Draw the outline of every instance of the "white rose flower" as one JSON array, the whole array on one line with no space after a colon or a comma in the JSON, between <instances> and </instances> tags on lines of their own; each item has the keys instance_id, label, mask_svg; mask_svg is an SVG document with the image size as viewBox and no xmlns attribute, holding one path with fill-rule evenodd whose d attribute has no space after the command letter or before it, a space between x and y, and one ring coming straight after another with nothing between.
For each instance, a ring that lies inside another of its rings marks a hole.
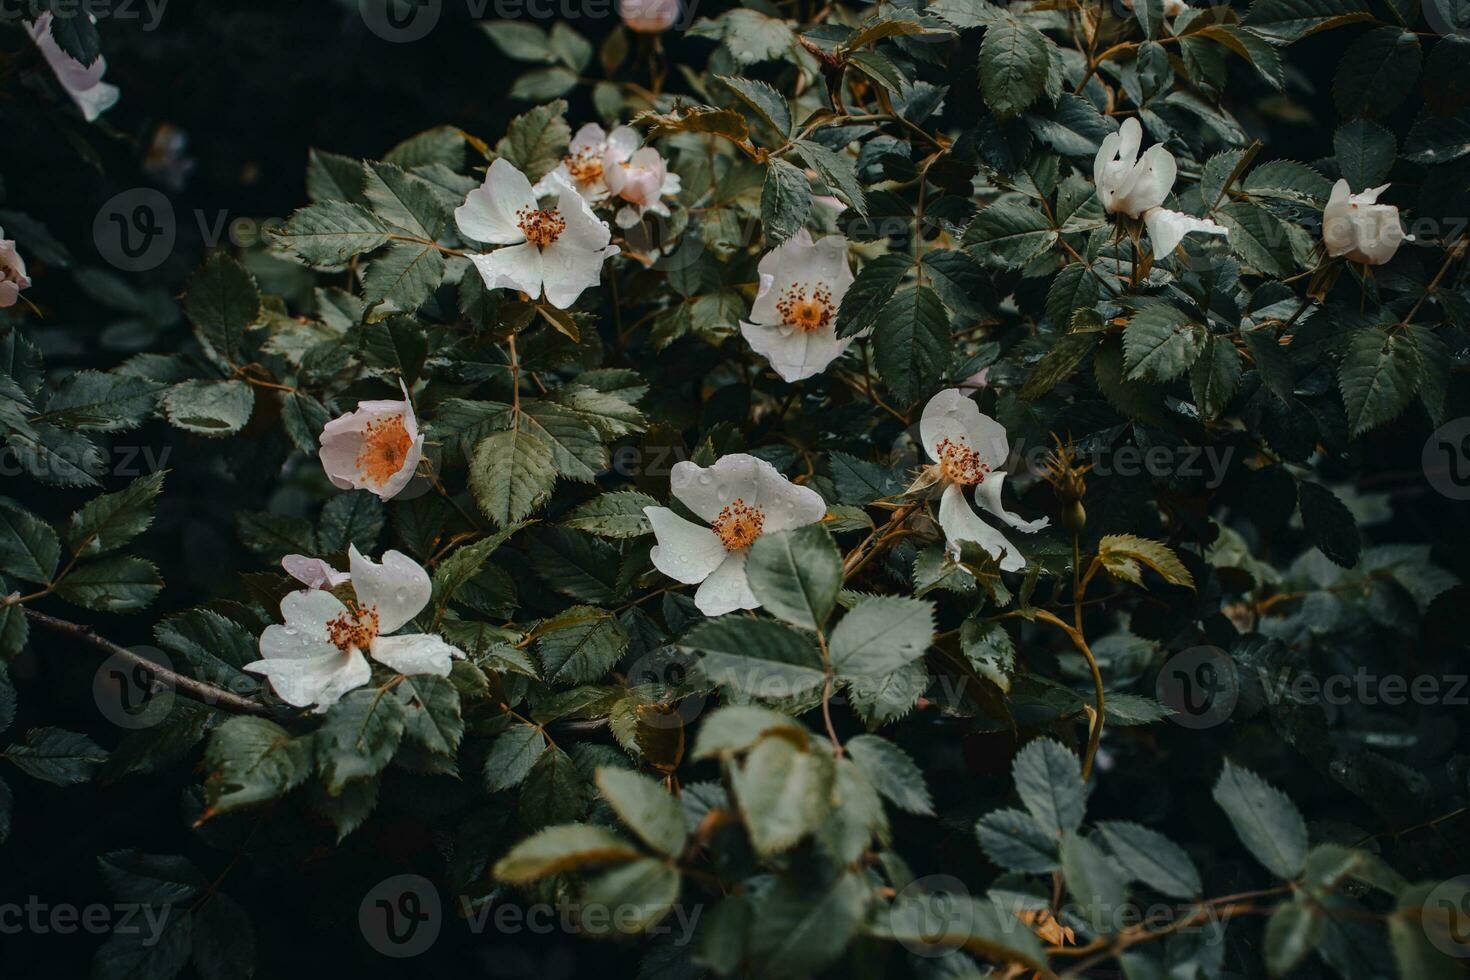
<instances>
[{"instance_id":1,"label":"white rose flower","mask_svg":"<svg viewBox=\"0 0 1470 980\"><path fill-rule=\"evenodd\" d=\"M974 512L965 496L966 487L975 487L975 501L981 508L1016 530L1031 534L1050 525L1047 518L1027 522L1005 509L1001 498L1006 473L1000 471L1010 452L1006 430L999 422L981 413L976 403L959 389L947 389L936 394L926 405L920 420L920 436L927 453L937 464L943 488L938 520L949 542L973 541L998 560L1003 571L1016 571L1026 566L1020 552L1001 532L989 526Z\"/></svg>"},{"instance_id":2,"label":"white rose flower","mask_svg":"<svg viewBox=\"0 0 1470 980\"><path fill-rule=\"evenodd\" d=\"M627 27L636 33L658 34L673 26L680 17L680 0L618 0L617 7L620 16Z\"/></svg>"},{"instance_id":3,"label":"white rose flower","mask_svg":"<svg viewBox=\"0 0 1470 980\"><path fill-rule=\"evenodd\" d=\"M1094 177L1099 198L1108 214L1124 214L1131 218L1144 220L1156 258L1162 258L1172 252L1187 233L1197 232L1227 236L1228 230L1215 222L1163 208L1177 176L1177 162L1162 144L1156 144L1139 156L1142 138L1142 127L1136 118L1130 117L1123 122L1119 131L1106 136L1094 162Z\"/></svg>"},{"instance_id":4,"label":"white rose flower","mask_svg":"<svg viewBox=\"0 0 1470 980\"><path fill-rule=\"evenodd\" d=\"M1183 0L1164 0L1163 7L1163 14L1167 17L1175 17L1189 9L1189 5ZM1123 5L1130 11L1135 10L1135 0L1122 0Z\"/></svg>"},{"instance_id":5,"label":"white rose flower","mask_svg":"<svg viewBox=\"0 0 1470 980\"><path fill-rule=\"evenodd\" d=\"M400 382L404 400L372 400L359 402L357 409L327 423L320 436L319 456L328 478L338 489L367 489L386 501L400 493L413 478L422 455L424 436L419 430L406 387Z\"/></svg>"},{"instance_id":6,"label":"white rose flower","mask_svg":"<svg viewBox=\"0 0 1470 980\"><path fill-rule=\"evenodd\" d=\"M837 339L835 331L837 309L854 278L848 259L848 241L840 235L827 236L815 243L804 228L785 243L763 256L758 266L760 286L748 322L742 321L742 334L753 349L768 360L772 368L788 383L821 373L852 344L853 337Z\"/></svg>"},{"instance_id":7,"label":"white rose flower","mask_svg":"<svg viewBox=\"0 0 1470 980\"><path fill-rule=\"evenodd\" d=\"M618 160L625 160L631 157L641 143L641 139L636 131L627 126L616 127L610 135L597 123L588 123L580 128L571 141L562 161L553 172L572 185L584 199L593 204L606 200L610 194L605 178L605 158L611 154ZM534 188L539 197L553 193L547 177L542 179Z\"/></svg>"},{"instance_id":8,"label":"white rose flower","mask_svg":"<svg viewBox=\"0 0 1470 980\"><path fill-rule=\"evenodd\" d=\"M53 15L48 12L41 15L28 29L34 41L61 85L81 111L88 122L93 122L119 101L120 91L116 86L101 81L107 69L106 59L100 55L91 65L83 65L61 49L51 32ZM93 24L97 19L92 15Z\"/></svg>"},{"instance_id":9,"label":"white rose flower","mask_svg":"<svg viewBox=\"0 0 1470 980\"><path fill-rule=\"evenodd\" d=\"M30 287L31 283L24 260L19 254L14 240L4 239L4 231L0 228L0 308L7 308L15 305L18 301L22 290Z\"/></svg>"},{"instance_id":10,"label":"white rose flower","mask_svg":"<svg viewBox=\"0 0 1470 980\"><path fill-rule=\"evenodd\" d=\"M428 574L416 561L397 551L388 551L377 564L351 548L349 554L350 573L357 599L345 605L330 592L316 588L287 594L280 606L285 624L268 626L258 641L263 660L246 665L244 669L267 677L276 694L295 707L314 705L320 713L348 692L369 682L371 671L366 655L402 674L449 675L453 660L465 655L435 634L388 635L404 626L427 605L432 591Z\"/></svg>"},{"instance_id":11,"label":"white rose flower","mask_svg":"<svg viewBox=\"0 0 1470 980\"><path fill-rule=\"evenodd\" d=\"M470 256L489 289L514 288L535 299L544 293L548 303L562 310L570 307L584 290L599 283L603 261L619 252L617 247L610 245L611 233L607 224L596 217L587 201L579 195L571 182L553 171L542 184L555 202L543 208L525 174L503 159L497 159L490 167L482 186L471 191L455 214L458 230L474 241L505 246L494 251Z\"/></svg>"},{"instance_id":12,"label":"white rose flower","mask_svg":"<svg viewBox=\"0 0 1470 980\"><path fill-rule=\"evenodd\" d=\"M627 153L626 141L615 141L610 138L604 156L604 179L609 192L627 203L617 211L616 222L620 228L629 228L639 223L647 212L668 218L670 211L661 198L676 196L681 190L681 178L668 170L665 162L659 151L651 147L644 147Z\"/></svg>"},{"instance_id":13,"label":"white rose flower","mask_svg":"<svg viewBox=\"0 0 1470 980\"><path fill-rule=\"evenodd\" d=\"M281 563L283 569L292 577L310 589L332 589L349 581L350 574L336 570L331 564L320 558L314 558L297 554L283 556Z\"/></svg>"},{"instance_id":14,"label":"white rose flower","mask_svg":"<svg viewBox=\"0 0 1470 980\"><path fill-rule=\"evenodd\" d=\"M826 513L826 504L815 490L790 483L768 462L746 454L730 454L706 469L686 460L675 465L671 474L672 495L709 526L696 525L664 507L644 507L658 542L649 555L657 569L680 583L700 586L695 595L696 606L707 616L717 616L739 609L756 609L760 604L750 589L744 568L749 547L762 533L784 531L821 521Z\"/></svg>"},{"instance_id":15,"label":"white rose flower","mask_svg":"<svg viewBox=\"0 0 1470 980\"><path fill-rule=\"evenodd\" d=\"M1390 185L1375 187L1356 195L1350 194L1350 186L1344 178L1335 183L1323 214L1323 238L1329 255L1333 257L1343 256L1354 262L1379 266L1391 260L1403 241L1414 241L1413 237L1404 233L1397 206L1377 204L1377 199Z\"/></svg>"}]
</instances>

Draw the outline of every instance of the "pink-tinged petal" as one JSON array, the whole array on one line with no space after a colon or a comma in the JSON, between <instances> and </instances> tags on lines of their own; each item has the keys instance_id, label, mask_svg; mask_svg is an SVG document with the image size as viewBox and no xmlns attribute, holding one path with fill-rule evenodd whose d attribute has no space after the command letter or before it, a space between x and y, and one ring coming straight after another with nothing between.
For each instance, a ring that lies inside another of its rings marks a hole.
<instances>
[{"instance_id":1,"label":"pink-tinged petal","mask_svg":"<svg viewBox=\"0 0 1470 980\"><path fill-rule=\"evenodd\" d=\"M596 152L600 154L606 147L608 136L602 126L594 122L583 125L575 134L568 147L568 153L574 155L586 152Z\"/></svg>"},{"instance_id":2,"label":"pink-tinged petal","mask_svg":"<svg viewBox=\"0 0 1470 980\"><path fill-rule=\"evenodd\" d=\"M650 560L660 572L683 584L699 584L724 562L727 552L717 535L710 529L683 519L670 509L659 507L644 507L644 513L648 518L657 542L650 552Z\"/></svg>"},{"instance_id":3,"label":"pink-tinged petal","mask_svg":"<svg viewBox=\"0 0 1470 980\"><path fill-rule=\"evenodd\" d=\"M296 554L282 557L281 564L286 572L309 589L331 589L348 581L350 577L347 573L338 571L325 560Z\"/></svg>"},{"instance_id":4,"label":"pink-tinged petal","mask_svg":"<svg viewBox=\"0 0 1470 980\"><path fill-rule=\"evenodd\" d=\"M497 159L491 165L481 186L471 191L455 213L456 224L462 234L475 241L491 244L511 245L526 241L519 224L518 211L536 208L536 196L529 181L524 174L504 159Z\"/></svg>"},{"instance_id":5,"label":"pink-tinged petal","mask_svg":"<svg viewBox=\"0 0 1470 980\"><path fill-rule=\"evenodd\" d=\"M974 542L992 556L998 559L1003 570L1016 571L1025 567L1025 561L1018 549L999 531L991 527L979 518L964 497L963 489L958 484L951 484L945 490L941 498L939 513L939 521L948 541L955 543L965 541Z\"/></svg>"},{"instance_id":6,"label":"pink-tinged petal","mask_svg":"<svg viewBox=\"0 0 1470 980\"><path fill-rule=\"evenodd\" d=\"M379 618L378 628L381 634L393 633L407 623L427 605L432 591L431 581L425 569L408 556L395 550L385 551L380 562L373 562L351 545L349 552L349 569L360 607L376 607Z\"/></svg>"},{"instance_id":7,"label":"pink-tinged petal","mask_svg":"<svg viewBox=\"0 0 1470 980\"><path fill-rule=\"evenodd\" d=\"M451 672L453 659L463 659L464 653L438 636L430 634L410 634L397 636L380 636L372 644L371 657L400 674L409 675L430 674L446 678Z\"/></svg>"},{"instance_id":8,"label":"pink-tinged petal","mask_svg":"<svg viewBox=\"0 0 1470 980\"><path fill-rule=\"evenodd\" d=\"M733 611L760 608L760 602L751 591L745 569L747 551L730 552L724 562L707 577L696 592L694 599L696 605L703 614L710 617L719 616Z\"/></svg>"},{"instance_id":9,"label":"pink-tinged petal","mask_svg":"<svg viewBox=\"0 0 1470 980\"><path fill-rule=\"evenodd\" d=\"M1007 433L1003 425L980 411L977 404L959 388L942 390L930 399L921 415L920 426L921 440L930 459L939 461L939 444L946 440L966 446L977 454L979 461L993 470L1001 469L1010 453Z\"/></svg>"},{"instance_id":10,"label":"pink-tinged petal","mask_svg":"<svg viewBox=\"0 0 1470 980\"><path fill-rule=\"evenodd\" d=\"M606 153L610 162L619 163L628 160L641 145L642 139L637 131L627 126L621 126L614 129L607 137Z\"/></svg>"}]
</instances>

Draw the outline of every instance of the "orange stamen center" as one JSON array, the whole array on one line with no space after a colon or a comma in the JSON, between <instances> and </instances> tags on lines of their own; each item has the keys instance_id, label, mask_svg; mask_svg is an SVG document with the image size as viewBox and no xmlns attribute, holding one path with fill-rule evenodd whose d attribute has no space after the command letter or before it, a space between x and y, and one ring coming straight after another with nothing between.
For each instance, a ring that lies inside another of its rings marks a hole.
<instances>
[{"instance_id":1,"label":"orange stamen center","mask_svg":"<svg viewBox=\"0 0 1470 980\"><path fill-rule=\"evenodd\" d=\"M940 468L945 478L951 482L967 486L982 484L991 468L980 460L977 453L963 443L946 438L939 443L938 450Z\"/></svg>"},{"instance_id":2,"label":"orange stamen center","mask_svg":"<svg viewBox=\"0 0 1470 980\"><path fill-rule=\"evenodd\" d=\"M740 497L723 509L712 523L713 529L728 551L737 551L748 547L761 535L766 517L760 509L747 505Z\"/></svg>"},{"instance_id":3,"label":"orange stamen center","mask_svg":"<svg viewBox=\"0 0 1470 980\"><path fill-rule=\"evenodd\" d=\"M811 333L824 329L830 325L836 314L836 308L830 291L825 285L819 284L809 294L805 284L793 284L777 302L777 310L784 324L804 333Z\"/></svg>"},{"instance_id":4,"label":"orange stamen center","mask_svg":"<svg viewBox=\"0 0 1470 980\"><path fill-rule=\"evenodd\" d=\"M585 186L593 184L602 178L604 170L603 164L600 154L592 149L583 149L574 153L569 154L563 159L569 173L578 184Z\"/></svg>"},{"instance_id":5,"label":"orange stamen center","mask_svg":"<svg viewBox=\"0 0 1470 980\"><path fill-rule=\"evenodd\" d=\"M381 486L398 473L403 467L413 443L402 416L392 416L369 423L365 429L363 444L356 461L357 468L366 478L376 485Z\"/></svg>"},{"instance_id":6,"label":"orange stamen center","mask_svg":"<svg viewBox=\"0 0 1470 980\"><path fill-rule=\"evenodd\" d=\"M530 243L540 248L544 248L555 242L566 228L566 221L557 210L522 208L517 213L519 227Z\"/></svg>"},{"instance_id":7,"label":"orange stamen center","mask_svg":"<svg viewBox=\"0 0 1470 980\"><path fill-rule=\"evenodd\" d=\"M349 603L345 612L327 623L328 637L331 643L345 654L355 647L360 650L367 650L379 634L379 614L375 606L364 608L357 607L354 603Z\"/></svg>"}]
</instances>

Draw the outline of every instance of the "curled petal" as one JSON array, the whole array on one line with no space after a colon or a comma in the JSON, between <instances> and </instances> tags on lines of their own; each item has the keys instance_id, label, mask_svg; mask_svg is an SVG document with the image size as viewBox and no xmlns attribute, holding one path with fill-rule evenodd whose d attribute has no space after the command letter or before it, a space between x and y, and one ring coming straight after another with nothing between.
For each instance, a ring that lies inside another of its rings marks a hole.
<instances>
[{"instance_id":1,"label":"curled petal","mask_svg":"<svg viewBox=\"0 0 1470 980\"><path fill-rule=\"evenodd\" d=\"M374 562L360 553L354 545L349 549L349 568L359 604L364 607L376 607L379 618L378 627L381 634L393 633L407 623L427 605L432 591L430 578L422 566L403 553L393 550L384 553L381 562Z\"/></svg>"},{"instance_id":2,"label":"curled petal","mask_svg":"<svg viewBox=\"0 0 1470 980\"><path fill-rule=\"evenodd\" d=\"M380 636L372 643L371 654L374 659L400 674L408 675L429 674L447 678L452 669L452 659L464 659L464 653L438 636L430 634L409 634L394 636Z\"/></svg>"},{"instance_id":3,"label":"curled petal","mask_svg":"<svg viewBox=\"0 0 1470 980\"><path fill-rule=\"evenodd\" d=\"M964 497L963 489L958 484L950 484L941 497L939 512L939 521L948 541L955 543L963 541L974 542L999 561L1001 569L1007 571L1016 571L1025 567L1025 561L1016 547L999 531L991 527L977 516Z\"/></svg>"}]
</instances>

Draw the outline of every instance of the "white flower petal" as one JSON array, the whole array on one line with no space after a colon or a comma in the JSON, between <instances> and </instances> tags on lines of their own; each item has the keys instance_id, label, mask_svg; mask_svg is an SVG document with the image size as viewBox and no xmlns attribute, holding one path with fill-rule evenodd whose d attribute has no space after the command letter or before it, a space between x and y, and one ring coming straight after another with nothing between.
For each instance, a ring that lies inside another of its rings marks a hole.
<instances>
[{"instance_id":1,"label":"white flower petal","mask_svg":"<svg viewBox=\"0 0 1470 980\"><path fill-rule=\"evenodd\" d=\"M773 370L787 382L795 382L821 373L850 346L854 338L837 339L833 327L811 332L806 332L787 327L741 322L742 334L754 351L767 359Z\"/></svg>"},{"instance_id":2,"label":"white flower petal","mask_svg":"<svg viewBox=\"0 0 1470 980\"><path fill-rule=\"evenodd\" d=\"M1210 220L1159 207L1155 207L1144 213L1144 220L1155 257L1159 259L1166 257L1173 251L1187 234L1197 232L1228 237L1228 229Z\"/></svg>"},{"instance_id":3,"label":"white flower petal","mask_svg":"<svg viewBox=\"0 0 1470 980\"><path fill-rule=\"evenodd\" d=\"M574 155L589 151L600 153L605 150L608 139L606 131L597 123L591 122L583 125L575 134L568 147L568 152Z\"/></svg>"},{"instance_id":4,"label":"white flower petal","mask_svg":"<svg viewBox=\"0 0 1470 980\"><path fill-rule=\"evenodd\" d=\"M608 257L617 254L618 250L614 245L596 250L587 250L569 241L559 240L541 251L546 301L558 309L568 309L586 289L596 286L600 282L602 266Z\"/></svg>"},{"instance_id":5,"label":"white flower petal","mask_svg":"<svg viewBox=\"0 0 1470 980\"><path fill-rule=\"evenodd\" d=\"M758 275L758 291L750 312L750 320L757 324L776 325L782 321L777 306L779 295L775 289L775 275L761 271Z\"/></svg>"},{"instance_id":6,"label":"white flower petal","mask_svg":"<svg viewBox=\"0 0 1470 980\"><path fill-rule=\"evenodd\" d=\"M760 607L760 603L751 591L745 569L747 551L731 552L722 564L706 579L696 592L694 599L696 606L704 615L712 617L743 609L755 609Z\"/></svg>"},{"instance_id":7,"label":"white flower petal","mask_svg":"<svg viewBox=\"0 0 1470 980\"><path fill-rule=\"evenodd\" d=\"M273 642L281 642L281 648L269 653L262 647L262 654L269 657L290 655L287 640L296 641L296 647L307 648L312 644L328 642L326 624L345 613L347 608L330 592L323 590L298 590L287 595L281 600L280 609L285 625L295 632L289 636L278 634L273 637Z\"/></svg>"},{"instance_id":8,"label":"white flower petal","mask_svg":"<svg viewBox=\"0 0 1470 980\"><path fill-rule=\"evenodd\" d=\"M611 239L611 233L607 224L596 216L589 203L585 200L571 183L563 180L553 180L557 200L556 209L565 222L565 228L556 241L555 245L571 245L584 250L593 251L601 249L608 245Z\"/></svg>"},{"instance_id":9,"label":"white flower petal","mask_svg":"<svg viewBox=\"0 0 1470 980\"><path fill-rule=\"evenodd\" d=\"M942 494L939 511L939 522L949 542L973 541L994 557L999 558L1001 569L1008 571L1015 571L1024 568L1025 562L1017 548L999 531L989 526L976 515L965 498L962 488L957 484L950 484Z\"/></svg>"},{"instance_id":10,"label":"white flower petal","mask_svg":"<svg viewBox=\"0 0 1470 980\"><path fill-rule=\"evenodd\" d=\"M920 436L925 449L931 459L939 461L939 444L947 439L967 446L977 454L979 461L995 471L1004 465L1010 451L1006 428L993 418L981 413L976 402L959 388L942 390L931 398L924 408L920 422Z\"/></svg>"},{"instance_id":11,"label":"white flower petal","mask_svg":"<svg viewBox=\"0 0 1470 980\"><path fill-rule=\"evenodd\" d=\"M347 582L351 578L347 573L338 571L325 560L296 554L282 557L281 564L286 572L309 589L330 589Z\"/></svg>"},{"instance_id":12,"label":"white flower petal","mask_svg":"<svg viewBox=\"0 0 1470 980\"><path fill-rule=\"evenodd\" d=\"M325 711L345 694L369 682L372 670L364 657L354 649L344 653L332 648L329 654L304 658L264 660L245 665L242 669L268 677L273 690L283 701L296 707L316 705L318 712Z\"/></svg>"},{"instance_id":13,"label":"white flower petal","mask_svg":"<svg viewBox=\"0 0 1470 980\"><path fill-rule=\"evenodd\" d=\"M379 632L384 635L396 631L420 612L428 602L431 594L431 581L425 569L411 558L395 549L384 552L381 561L376 563L362 555L354 545L349 548L349 568L359 604L364 607L376 607L379 617Z\"/></svg>"},{"instance_id":14,"label":"white flower petal","mask_svg":"<svg viewBox=\"0 0 1470 980\"><path fill-rule=\"evenodd\" d=\"M690 461L677 462L671 473L671 489L674 495L700 518L712 523L724 508L737 498L765 514L764 530L768 532L784 530L817 522L825 516L826 506L819 494L809 488L797 486L784 478L770 463L748 454L729 454L705 469Z\"/></svg>"},{"instance_id":15,"label":"white flower petal","mask_svg":"<svg viewBox=\"0 0 1470 980\"><path fill-rule=\"evenodd\" d=\"M464 658L463 652L434 634L409 634L394 636L380 636L372 644L371 654L374 659L400 674L408 675L431 674L446 678L452 670L452 660Z\"/></svg>"},{"instance_id":16,"label":"white flower petal","mask_svg":"<svg viewBox=\"0 0 1470 980\"><path fill-rule=\"evenodd\" d=\"M615 163L620 163L629 160L642 143L642 139L637 131L628 126L618 126L608 136L606 142L606 153L609 160Z\"/></svg>"},{"instance_id":17,"label":"white flower petal","mask_svg":"<svg viewBox=\"0 0 1470 980\"><path fill-rule=\"evenodd\" d=\"M1050 518L1043 517L1033 521L1027 521L1005 509L1002 500L1002 492L1006 474L1002 472L993 472L975 489L975 502L987 512L999 518L1012 527L1026 533L1033 533L1050 525Z\"/></svg>"},{"instance_id":18,"label":"white flower petal","mask_svg":"<svg viewBox=\"0 0 1470 980\"><path fill-rule=\"evenodd\" d=\"M541 297L543 267L541 250L528 242L485 253L470 255L471 260L482 277L488 289L512 288L525 293L533 299Z\"/></svg>"},{"instance_id":19,"label":"white flower petal","mask_svg":"<svg viewBox=\"0 0 1470 980\"><path fill-rule=\"evenodd\" d=\"M518 210L536 208L536 194L524 174L504 159L497 159L491 165L481 186L471 191L455 213L456 224L461 233L472 240L492 244L510 245L525 241L525 236L519 225Z\"/></svg>"},{"instance_id":20,"label":"white flower petal","mask_svg":"<svg viewBox=\"0 0 1470 980\"><path fill-rule=\"evenodd\" d=\"M668 508L658 507L645 507L644 512L649 520L658 543L650 550L650 560L660 572L683 584L699 584L724 562L728 552L719 538L711 529L687 521Z\"/></svg>"}]
</instances>

